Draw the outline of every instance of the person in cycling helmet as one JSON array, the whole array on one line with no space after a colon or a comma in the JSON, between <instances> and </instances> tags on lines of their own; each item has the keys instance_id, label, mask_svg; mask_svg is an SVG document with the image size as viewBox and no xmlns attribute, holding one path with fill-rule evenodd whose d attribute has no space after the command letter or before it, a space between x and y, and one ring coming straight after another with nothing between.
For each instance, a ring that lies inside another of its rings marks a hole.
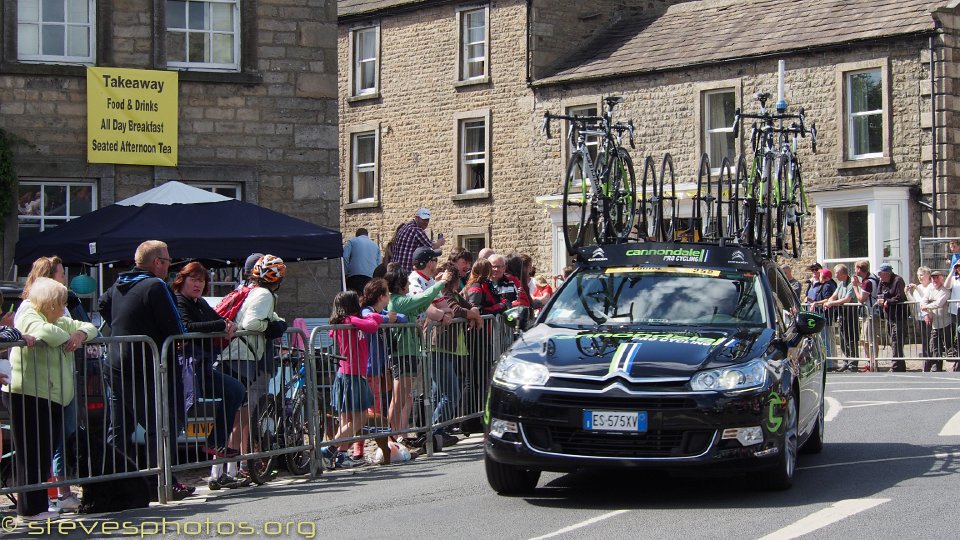
<instances>
[{"instance_id":1,"label":"person in cycling helmet","mask_svg":"<svg viewBox=\"0 0 960 540\"><path fill-rule=\"evenodd\" d=\"M235 320L238 332L256 332L256 334L235 336L222 352L220 358L221 369L247 386L247 401L239 411L229 443L230 448L240 448L242 453L247 453L249 437L248 408L250 404L256 405L266 392L269 377L263 374L273 372L272 341L280 337L287 330L287 322L276 313L278 299L277 294L287 270L284 261L280 258L266 253L256 261L250 273L250 282L253 286L237 313ZM228 467L227 475L236 476L234 472Z\"/></svg>"}]
</instances>

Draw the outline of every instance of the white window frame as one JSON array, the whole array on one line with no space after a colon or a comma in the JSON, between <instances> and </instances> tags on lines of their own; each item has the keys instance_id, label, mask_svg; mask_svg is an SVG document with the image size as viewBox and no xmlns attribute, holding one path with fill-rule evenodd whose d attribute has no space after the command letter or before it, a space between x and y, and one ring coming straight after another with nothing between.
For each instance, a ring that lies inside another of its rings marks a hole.
<instances>
[{"instance_id":1,"label":"white window frame","mask_svg":"<svg viewBox=\"0 0 960 540\"><path fill-rule=\"evenodd\" d=\"M210 29L199 30L187 28L172 28L167 24L165 39L171 32L183 33L183 38L186 42L187 57L189 58L189 34L194 33L205 34L211 48L214 35L233 35L233 63L177 61L167 60L167 66L172 69L185 70L220 71L239 72L241 65L241 23L240 0L182 0L189 4L196 3L204 4L205 11L208 15L212 4L228 4L232 6L233 29L229 32ZM188 4L187 11L188 18L190 10ZM189 19L186 24L189 28ZM169 22L169 13L167 18Z\"/></svg>"},{"instance_id":2,"label":"white window frame","mask_svg":"<svg viewBox=\"0 0 960 540\"><path fill-rule=\"evenodd\" d=\"M375 130L352 133L350 142L351 146L351 163L350 174L351 178L350 191L350 203L356 203L373 202L376 198L377 172L378 140L377 134ZM373 160L368 163L360 163L359 158L358 145L361 138L368 139L372 139L373 149ZM372 184L369 197L359 198L357 194L360 192L360 174L372 173Z\"/></svg>"},{"instance_id":3,"label":"white window frame","mask_svg":"<svg viewBox=\"0 0 960 540\"><path fill-rule=\"evenodd\" d=\"M67 2L64 2L64 22L46 22L42 20L43 14L42 5L44 0L33 0L37 6L37 20L23 20L21 10L24 6L23 0L17 2L17 29L18 34L17 53L17 61L33 63L50 63L92 65L96 63L96 23L97 19L96 0L87 0L87 9L88 19L86 23L66 22ZM64 27L64 55L50 55L42 54L43 35L44 27L59 26ZM78 56L70 55L67 47L68 31L72 27L85 27L87 31L89 54L85 56ZM23 25L38 25L38 54L27 54L22 52L19 40L23 38Z\"/></svg>"},{"instance_id":4,"label":"white window frame","mask_svg":"<svg viewBox=\"0 0 960 540\"><path fill-rule=\"evenodd\" d=\"M242 185L233 183L196 183L192 182L188 184L193 187L236 199L241 201L243 200L242 193L243 195ZM233 194L221 193L224 191L229 191L232 190Z\"/></svg>"},{"instance_id":5,"label":"white window frame","mask_svg":"<svg viewBox=\"0 0 960 540\"><path fill-rule=\"evenodd\" d=\"M836 82L838 90L837 103L837 116L840 129L838 144L838 169L892 165L891 137L891 100L889 60L885 58L840 64L836 68ZM879 70L881 81L882 107L881 111L862 111L860 115L882 113L882 152L854 155L852 122L854 117L851 113L852 105L852 97L850 91L850 76L857 73Z\"/></svg>"},{"instance_id":6,"label":"white window frame","mask_svg":"<svg viewBox=\"0 0 960 540\"><path fill-rule=\"evenodd\" d=\"M908 267L912 258L910 237L912 233L909 227L910 198L909 187L876 187L850 188L839 191L808 193L811 204L816 207L816 260L821 261L826 268L838 263L849 264L859 259L841 259L827 258L825 241L827 232L826 215L825 210L833 208L856 207L867 206L867 221L868 241L867 258L874 273L881 263L890 263L899 275L911 275ZM885 255L884 246L885 240L882 235L885 209L896 210L900 238L890 239L900 256L895 256L893 249L889 255Z\"/></svg>"},{"instance_id":7,"label":"white window frame","mask_svg":"<svg viewBox=\"0 0 960 540\"><path fill-rule=\"evenodd\" d=\"M48 222L55 222L59 225L86 214L77 214L70 212L70 187L89 187L91 200L90 212L97 211L98 193L97 182L88 180L70 180L51 178L41 178L27 179L21 178L17 192L19 201L20 188L27 186L40 186L41 197L39 203L39 214L20 214L19 204L17 208L17 217L18 229L25 223L39 223L38 233L48 229ZM66 216L46 216L46 187L67 187Z\"/></svg>"},{"instance_id":8,"label":"white window frame","mask_svg":"<svg viewBox=\"0 0 960 540\"><path fill-rule=\"evenodd\" d=\"M349 43L351 64L350 79L351 96L359 98L379 97L380 71L380 25L374 25L355 28L349 31ZM374 45L373 56L369 58L361 58L360 44L362 34L367 32L374 32ZM362 80L362 65L366 62L374 62L374 87L364 88L360 87Z\"/></svg>"},{"instance_id":9,"label":"white window frame","mask_svg":"<svg viewBox=\"0 0 960 540\"><path fill-rule=\"evenodd\" d=\"M709 119L706 103L708 94L719 92L733 92L735 103L742 104L742 79L731 79L706 82L692 85L690 99L695 104L693 129L697 132L695 155L695 166L699 166L701 156L708 151L708 145L707 126ZM736 137L734 149L734 160L743 153L742 148L743 137ZM720 174L720 163L711 163L711 173L715 175ZM735 166L735 161L730 166Z\"/></svg>"},{"instance_id":10,"label":"white window frame","mask_svg":"<svg viewBox=\"0 0 960 540\"><path fill-rule=\"evenodd\" d=\"M733 133L733 122L729 126L719 127L711 127L710 122L711 117L710 96L720 94L733 94L734 103L737 104L737 97L735 88L725 88L723 89L709 90L701 93L701 97L703 105L703 121L702 126L704 153L710 155L712 150L711 143L711 135L718 133ZM722 160L715 163L711 158L711 172L717 174L720 172ZM731 166L735 165L736 153L736 139L734 139L733 147L734 155L730 156L731 162Z\"/></svg>"},{"instance_id":11,"label":"white window frame","mask_svg":"<svg viewBox=\"0 0 960 540\"><path fill-rule=\"evenodd\" d=\"M854 160L882 157L883 153L882 144L879 152L870 152L863 154L854 154L857 145L856 134L854 127L856 119L866 117L879 116L882 123L883 113L882 103L880 109L861 111L854 111L853 96L852 92L846 91L847 107L847 134L848 154ZM852 88L853 84L852 77L859 74L877 72L881 81L881 93L883 82L882 70L878 68L870 69L845 73L845 83L848 90Z\"/></svg>"},{"instance_id":12,"label":"white window frame","mask_svg":"<svg viewBox=\"0 0 960 540\"><path fill-rule=\"evenodd\" d=\"M454 200L464 199L483 198L489 197L491 190L491 150L492 134L491 114L489 109L477 111L471 111L457 114L454 119L456 163L454 194ZM483 138L484 144L484 150L482 158L466 156L466 131L468 123L482 122L484 130ZM482 188L472 189L467 186L469 166L482 164L484 172L484 184Z\"/></svg>"},{"instance_id":13,"label":"white window frame","mask_svg":"<svg viewBox=\"0 0 960 540\"><path fill-rule=\"evenodd\" d=\"M457 31L458 35L457 62L456 68L457 72L456 81L469 84L489 82L490 66L490 14L489 5L457 7L456 14ZM482 12L484 19L483 42L467 42L467 33L464 26L468 14ZM484 47L484 53L482 57L471 58L468 54L469 46L482 43ZM479 75L469 76L469 67L471 62L482 61L484 66L483 72Z\"/></svg>"},{"instance_id":14,"label":"white window frame","mask_svg":"<svg viewBox=\"0 0 960 540\"><path fill-rule=\"evenodd\" d=\"M343 132L342 147L346 149L341 167L344 175L344 184L346 192L342 196L345 209L354 209L373 208L380 205L380 194L381 126L377 124L361 124L347 127ZM372 170L373 174L372 197L361 199L356 199L358 183L358 173L363 171L358 171L356 144L357 137L367 136L374 135L374 161L371 169L367 169L370 164L361 164L367 170Z\"/></svg>"}]
</instances>

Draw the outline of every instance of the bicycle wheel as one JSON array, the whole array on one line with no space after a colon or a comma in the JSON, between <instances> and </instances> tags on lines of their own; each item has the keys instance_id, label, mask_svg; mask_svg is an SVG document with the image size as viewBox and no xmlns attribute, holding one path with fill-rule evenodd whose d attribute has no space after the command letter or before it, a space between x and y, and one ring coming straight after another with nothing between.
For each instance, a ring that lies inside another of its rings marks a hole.
<instances>
[{"instance_id":1,"label":"bicycle wheel","mask_svg":"<svg viewBox=\"0 0 960 540\"><path fill-rule=\"evenodd\" d=\"M584 156L578 152L569 160L564 183L562 221L565 245L569 254L575 255L578 249L584 245L584 237L589 225L591 212L590 187L589 181L585 176Z\"/></svg>"},{"instance_id":2,"label":"bicycle wheel","mask_svg":"<svg viewBox=\"0 0 960 540\"><path fill-rule=\"evenodd\" d=\"M805 218L808 214L806 197L802 179L800 163L795 157L792 163L793 173L793 184L792 189L793 193L792 197L796 208L796 235L798 250L797 258L799 256L799 252L802 248L804 242L803 237Z\"/></svg>"},{"instance_id":3,"label":"bicycle wheel","mask_svg":"<svg viewBox=\"0 0 960 540\"><path fill-rule=\"evenodd\" d=\"M279 447L277 428L279 424L279 412L274 395L266 395L261 398L254 410L250 432L253 453L270 451ZM247 460L247 469L252 481L261 486L272 478L275 460L275 456L251 458Z\"/></svg>"},{"instance_id":4,"label":"bicycle wheel","mask_svg":"<svg viewBox=\"0 0 960 540\"><path fill-rule=\"evenodd\" d=\"M661 207L665 201L669 201L669 207L662 209L661 214L663 219L662 232L662 237L663 241L672 242L676 240L677 224L678 215L676 185L673 160L671 154L665 153L661 164L660 177L660 185ZM668 179L671 188L669 197L664 194Z\"/></svg>"},{"instance_id":5,"label":"bicycle wheel","mask_svg":"<svg viewBox=\"0 0 960 540\"><path fill-rule=\"evenodd\" d=\"M605 229L612 240L618 243L626 240L632 231L636 218L636 180L632 160L628 152L622 148L617 148L609 170L609 199L604 206L604 213Z\"/></svg>"},{"instance_id":6,"label":"bicycle wheel","mask_svg":"<svg viewBox=\"0 0 960 540\"><path fill-rule=\"evenodd\" d=\"M717 178L716 215L716 232L717 238L729 238L727 231L727 220L729 220L729 213L725 217L724 208L726 204L730 213L734 210L731 204L734 200L734 186L731 161L728 157L724 157L721 162L719 174Z\"/></svg>"},{"instance_id":7,"label":"bicycle wheel","mask_svg":"<svg viewBox=\"0 0 960 540\"><path fill-rule=\"evenodd\" d=\"M764 162L761 175L759 181L759 188L757 229L756 240L764 248L764 252L769 258L772 254L772 243L771 239L772 231L772 190L771 185L773 181L772 174L772 163L768 163L768 158L764 158Z\"/></svg>"},{"instance_id":8,"label":"bicycle wheel","mask_svg":"<svg viewBox=\"0 0 960 540\"><path fill-rule=\"evenodd\" d=\"M693 201L693 216L689 226L683 235L690 241L699 241L706 238L714 238L716 233L714 225L714 210L713 205L715 198L712 192L713 184L711 166L708 154L704 153L701 157L698 169L697 186L697 193Z\"/></svg>"},{"instance_id":9,"label":"bicycle wheel","mask_svg":"<svg viewBox=\"0 0 960 540\"><path fill-rule=\"evenodd\" d=\"M639 210L639 220L638 229L643 240L647 240L656 241L656 231L660 221L657 216L659 215L659 199L654 161L651 156L647 156L644 161L641 183L641 188Z\"/></svg>"},{"instance_id":10,"label":"bicycle wheel","mask_svg":"<svg viewBox=\"0 0 960 540\"><path fill-rule=\"evenodd\" d=\"M735 166L733 183L731 187L730 208L727 233L731 238L736 238L741 244L752 245L752 239L750 233L752 229L752 221L747 220L750 213L747 202L750 197L750 189L745 157L740 155Z\"/></svg>"},{"instance_id":11,"label":"bicycle wheel","mask_svg":"<svg viewBox=\"0 0 960 540\"><path fill-rule=\"evenodd\" d=\"M792 208L792 201L787 197L788 193L787 187L789 182L790 166L789 158L780 155L777 160L776 181L772 186L773 192L771 196L774 214L774 223L773 230L775 251L780 254L793 248L788 242L788 237L792 234L789 229L792 225L792 220L790 216Z\"/></svg>"},{"instance_id":12,"label":"bicycle wheel","mask_svg":"<svg viewBox=\"0 0 960 540\"><path fill-rule=\"evenodd\" d=\"M284 446L288 448L305 445L309 445L309 419L306 409L306 402L302 388L294 399L291 413L285 424L285 435ZM308 449L284 454L287 469L290 473L298 475L309 474L312 449Z\"/></svg>"}]
</instances>

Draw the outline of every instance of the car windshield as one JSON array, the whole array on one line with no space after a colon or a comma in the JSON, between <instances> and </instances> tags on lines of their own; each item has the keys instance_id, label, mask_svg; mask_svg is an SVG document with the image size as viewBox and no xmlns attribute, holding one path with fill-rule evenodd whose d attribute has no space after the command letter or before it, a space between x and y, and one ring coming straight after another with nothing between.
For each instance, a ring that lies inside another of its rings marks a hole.
<instances>
[{"instance_id":1,"label":"car windshield","mask_svg":"<svg viewBox=\"0 0 960 540\"><path fill-rule=\"evenodd\" d=\"M548 324L570 326L606 324L613 325L686 325L707 326L714 325L767 326L767 312L760 278L757 273L734 270L719 270L696 268L641 268L632 267L586 269L571 276L571 281L559 291L544 320Z\"/></svg>"}]
</instances>

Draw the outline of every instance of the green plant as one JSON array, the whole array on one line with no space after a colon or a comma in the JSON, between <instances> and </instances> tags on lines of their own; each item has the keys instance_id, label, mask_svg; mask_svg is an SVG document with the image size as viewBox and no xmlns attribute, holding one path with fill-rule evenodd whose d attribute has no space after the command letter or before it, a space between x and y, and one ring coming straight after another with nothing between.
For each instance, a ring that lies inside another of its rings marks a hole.
<instances>
[{"instance_id":1,"label":"green plant","mask_svg":"<svg viewBox=\"0 0 960 540\"><path fill-rule=\"evenodd\" d=\"M18 182L12 148L21 142L20 138L4 129L0 128L0 224L5 223L11 209L14 200ZM0 226L0 238L2 238L5 227Z\"/></svg>"}]
</instances>

